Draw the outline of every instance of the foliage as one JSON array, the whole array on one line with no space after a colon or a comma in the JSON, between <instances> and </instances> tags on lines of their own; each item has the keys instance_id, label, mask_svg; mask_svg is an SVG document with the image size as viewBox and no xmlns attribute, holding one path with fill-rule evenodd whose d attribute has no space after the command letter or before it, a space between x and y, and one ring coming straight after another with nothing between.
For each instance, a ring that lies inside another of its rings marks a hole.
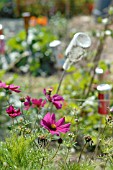
<instances>
[{"instance_id":1,"label":"foliage","mask_svg":"<svg viewBox=\"0 0 113 170\"><path fill-rule=\"evenodd\" d=\"M76 70L71 76L69 73L75 68L71 68L68 72L68 76L66 78L66 83L62 85L61 89L64 95L65 101L62 106L62 110L54 108L57 106L61 107L61 105L56 105L53 99L53 104L49 97L55 98L50 94L52 89L53 88L49 88L49 93L44 92L47 98L47 103L50 100L50 104L41 108L32 107L30 102L34 102L32 100L24 105L25 99L22 95L18 103L15 99L12 94L8 93L5 96L9 95L9 103L19 108L21 106L22 115L19 117L11 118L9 128L8 137L5 137L5 141L0 141L0 155L2 155L0 158L0 168L4 170L7 169L37 169L49 170L50 168L55 169L68 170L81 169L92 170L98 168L107 168L110 170L112 170L113 164L112 153L113 145L112 132L113 122L112 113L110 113L104 117L103 115L99 115L96 110L97 106L91 98L93 93L95 96L94 92L90 93L91 97L84 101L86 102L81 101L78 105L75 99L83 96L84 87L83 89L84 80L82 83L82 78L83 76L81 70ZM40 121L43 117L48 111L55 112L57 111L56 118L65 116L66 122L71 122L71 131L68 135L64 134L60 134L60 136L52 135L46 130L40 126ZM75 82L81 82L80 88L78 84L75 89ZM67 82L70 81L70 88L67 87ZM71 90L71 92L75 91L73 95L69 96ZM28 111L23 108L27 106L29 106ZM96 147L98 147L98 153L96 153ZM57 92L57 87L53 90ZM104 64L100 63L105 68ZM81 93L76 93L77 90ZM42 99L45 99L42 94ZM87 78L88 75L84 73ZM102 139L99 142L98 139ZM1 89L2 91L6 89ZM2 114L4 114L5 110L4 111ZM48 98L48 94L50 95ZM60 102L56 100L59 103Z\"/></svg>"},{"instance_id":2,"label":"foliage","mask_svg":"<svg viewBox=\"0 0 113 170\"><path fill-rule=\"evenodd\" d=\"M58 13L50 19L47 26L42 26L38 24L37 23L35 27L31 26L29 28L27 40L26 42L26 33L24 30L20 32L14 37L8 40L7 39L6 46L6 54L5 54L9 69L7 70L16 70L16 68L21 71L25 73L29 71L32 75L36 76L40 75L44 76L53 74L56 70L55 66L56 64L56 60L54 55L54 51L49 46L50 42L63 38L66 33L67 24L67 20L59 13ZM38 19L35 17L31 17L31 21L33 18Z\"/></svg>"},{"instance_id":3,"label":"foliage","mask_svg":"<svg viewBox=\"0 0 113 170\"><path fill-rule=\"evenodd\" d=\"M106 114L100 113L99 115L97 110L99 101L98 97L97 86L99 83L110 81L106 78L110 73L109 67L104 61L96 60L96 65L94 62L93 64L89 62L88 58L83 58L83 62L81 68L78 65L70 68L70 70L64 70L66 77L61 87L63 76L62 76L58 87L46 89L44 89L42 97L38 100L28 96L25 98L22 96L19 100L19 105L17 105L17 101L13 98L11 93L7 92L12 92L20 86L15 86L12 88L1 82L2 90L6 91L5 96L6 98L8 94L9 100L7 106L9 106L6 111L11 120L8 135L10 136L4 140L6 141L1 141L0 153L2 156L0 159L0 165L2 169L38 169L49 170L50 168L54 169L69 170L74 170L76 169L81 170L106 169L113 170L113 152L112 154L113 146L113 112L112 108L106 108L108 112ZM94 72L97 65L102 68L103 68L104 72L105 79L101 80L99 78ZM100 42L101 46L99 46L97 53L96 53L100 60L101 48L105 40L105 36L100 36ZM70 130L65 123L63 126L62 124L64 120L64 114L65 116L65 121L68 122L68 127L71 123L70 133L66 134L61 134L58 136L60 132L66 132ZM56 113L56 118L62 117L56 124L55 114L52 113ZM59 95L59 87L61 90L63 97ZM47 112L51 112L51 118L47 116ZM60 121L60 127L59 132L57 128ZM16 106L16 109L12 109L11 105ZM72 64L76 63L76 56L75 59ZM88 88L90 93L87 94ZM91 86L88 85L91 81ZM52 95L53 91L55 95ZM66 125L66 129L64 129L65 125ZM32 50L35 51L35 48ZM41 124L43 127L42 129Z\"/></svg>"},{"instance_id":4,"label":"foliage","mask_svg":"<svg viewBox=\"0 0 113 170\"><path fill-rule=\"evenodd\" d=\"M5 16L12 18L16 17L15 16L14 9L14 5L13 0L7 1L9 0L1 0L0 3L0 17L7 17Z\"/></svg>"},{"instance_id":5,"label":"foliage","mask_svg":"<svg viewBox=\"0 0 113 170\"><path fill-rule=\"evenodd\" d=\"M20 0L18 3L16 0L14 0L9 3L8 0L1 0L0 3L1 14L5 17L5 13L7 16L8 17L21 17L23 12L27 11L31 13L31 15L40 16L40 15L44 15L50 17L54 15L59 11L61 13L65 16L67 17L71 17L76 14L90 14L93 8L93 0L82 0L78 1L74 0L66 1L68 0L59 0L61 1L53 0L49 1L45 0L32 0L29 2ZM6 8L7 10L7 11L5 10ZM7 15L10 14L9 16ZM8 12L9 10L9 14ZM10 13L11 11L11 15Z\"/></svg>"},{"instance_id":6,"label":"foliage","mask_svg":"<svg viewBox=\"0 0 113 170\"><path fill-rule=\"evenodd\" d=\"M56 14L59 11L65 16L69 17L74 15L77 14L81 14L79 13L86 14L90 14L93 8L93 0L80 0L79 2L75 0L69 0L71 1L63 0L58 1L56 0L52 0L48 2L47 0L41 0L43 1L38 0L37 1L31 2L29 6L29 2L25 7L25 3L21 1L21 5L20 3L21 8L21 12L28 11L33 15L37 16L41 15L45 15L51 17L51 16Z\"/></svg>"},{"instance_id":7,"label":"foliage","mask_svg":"<svg viewBox=\"0 0 113 170\"><path fill-rule=\"evenodd\" d=\"M7 56L10 52L10 58L14 58L12 62L20 60L18 61L20 62L16 63L16 67L27 66L25 67L29 66L30 73L36 76L41 74L45 73L45 75L49 75L55 70L54 65L54 59L52 55L52 52L49 46L49 43L54 40L57 39L57 36L53 35L48 27L45 27L37 26L34 28L30 28L29 32L28 43L27 45L26 42L26 36L25 31L22 31L12 39L8 40L7 45ZM13 56L14 52L16 52L16 54L15 59Z\"/></svg>"},{"instance_id":8,"label":"foliage","mask_svg":"<svg viewBox=\"0 0 113 170\"><path fill-rule=\"evenodd\" d=\"M9 128L10 120L8 116L4 116L4 114L3 114L5 110L6 103L8 99L6 96L6 92L4 90L3 92L1 88L0 90L0 125L1 123L0 132L0 139L3 139L6 134L7 129ZM7 78L7 84L10 84L14 82L14 80L16 80L18 76L16 75L18 74L14 74L13 76ZM5 70L4 72L4 70L0 70L0 79L4 79L6 80ZM14 96L11 97L13 98L17 99L16 98L15 94Z\"/></svg>"},{"instance_id":9,"label":"foliage","mask_svg":"<svg viewBox=\"0 0 113 170\"><path fill-rule=\"evenodd\" d=\"M57 12L56 14L50 17L49 22L49 27L51 28L51 32L54 33L52 34L58 36L60 40L61 39L64 38L66 33L68 21L60 12ZM56 28L58 29L55 29Z\"/></svg>"}]
</instances>

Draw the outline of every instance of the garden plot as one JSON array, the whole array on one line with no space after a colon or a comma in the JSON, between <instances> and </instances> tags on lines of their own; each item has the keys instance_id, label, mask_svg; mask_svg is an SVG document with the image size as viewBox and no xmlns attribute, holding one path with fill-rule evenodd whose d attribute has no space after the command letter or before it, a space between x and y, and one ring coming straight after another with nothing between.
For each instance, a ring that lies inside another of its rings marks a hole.
<instances>
[{"instance_id":1,"label":"garden plot","mask_svg":"<svg viewBox=\"0 0 113 170\"><path fill-rule=\"evenodd\" d=\"M1 115L2 129L6 128L5 135L5 140L0 142L0 153L2 156L0 159L0 165L2 169L36 169L49 170L49 168L63 170L76 170L74 169L82 170L82 169L86 170L105 169L112 170L113 168L113 119L113 111L112 107L113 103L112 88L112 61L106 62L109 58L104 55L104 51L111 53L111 50L107 43L108 41L112 42L112 34L108 35L108 29L104 31L105 33L100 36L99 32L103 32L103 28L107 29L101 25L96 24L95 27L100 30L93 31L94 27L94 22L89 17L77 17L71 21L67 30L67 36L61 38L65 43L64 50L66 57L63 67L63 70L60 70L50 77L32 77L31 73L26 77L13 77L9 80L9 75L4 75L5 73L1 71L1 79L4 80L0 82L1 98ZM107 85L103 89L97 86L101 84ZM76 25L80 18L81 18L80 24ZM105 106L100 111L99 110L101 106ZM89 33L92 29L93 34ZM102 70L101 75L98 71ZM94 70L98 67L97 72ZM90 23L92 27L89 29ZM67 43L69 39L71 43ZM42 29L46 32L45 28ZM83 23L84 29L82 26Z\"/></svg>"}]
</instances>

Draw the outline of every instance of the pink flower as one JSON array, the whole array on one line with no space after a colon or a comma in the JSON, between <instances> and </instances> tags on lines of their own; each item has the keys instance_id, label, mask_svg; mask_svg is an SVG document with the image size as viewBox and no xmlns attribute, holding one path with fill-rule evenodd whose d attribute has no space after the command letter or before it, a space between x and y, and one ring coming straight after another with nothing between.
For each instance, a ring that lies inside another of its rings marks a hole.
<instances>
[{"instance_id":1,"label":"pink flower","mask_svg":"<svg viewBox=\"0 0 113 170\"><path fill-rule=\"evenodd\" d=\"M50 88L49 90L48 88L47 92L45 88L44 91L43 91L48 101L53 103L53 106L54 104L57 109L61 109L62 107L62 102L64 101L63 97L57 94L56 94L52 96L51 97L52 88Z\"/></svg>"},{"instance_id":2,"label":"pink flower","mask_svg":"<svg viewBox=\"0 0 113 170\"><path fill-rule=\"evenodd\" d=\"M43 101L42 99L32 99L32 106L34 107L38 107L39 108L44 107L45 103L46 105L46 100Z\"/></svg>"},{"instance_id":3,"label":"pink flower","mask_svg":"<svg viewBox=\"0 0 113 170\"><path fill-rule=\"evenodd\" d=\"M15 86L14 84L6 85L7 84L1 81L0 82L0 88L2 88L10 90L18 93L22 91L19 90L17 89L21 87L19 86Z\"/></svg>"},{"instance_id":4,"label":"pink flower","mask_svg":"<svg viewBox=\"0 0 113 170\"><path fill-rule=\"evenodd\" d=\"M22 91L19 90L17 89L21 87L19 86L15 86L14 84L10 84L10 86L9 84L7 88L10 90L18 93Z\"/></svg>"},{"instance_id":5,"label":"pink flower","mask_svg":"<svg viewBox=\"0 0 113 170\"><path fill-rule=\"evenodd\" d=\"M65 122L65 118L62 118L60 119L56 122L55 114L53 113L51 114L48 112L41 121L41 125L46 129L53 135L56 134L56 135L60 135L60 133L65 133L69 131L70 131L70 125L72 124L68 123L69 124L64 124Z\"/></svg>"},{"instance_id":6,"label":"pink flower","mask_svg":"<svg viewBox=\"0 0 113 170\"><path fill-rule=\"evenodd\" d=\"M14 118L21 115L22 113L21 114L20 109L16 109L18 110L14 109L14 108L11 104L6 110L6 111L10 117Z\"/></svg>"},{"instance_id":7,"label":"pink flower","mask_svg":"<svg viewBox=\"0 0 113 170\"><path fill-rule=\"evenodd\" d=\"M6 83L5 83L1 81L0 82L0 88L6 88L7 87Z\"/></svg>"},{"instance_id":8,"label":"pink flower","mask_svg":"<svg viewBox=\"0 0 113 170\"><path fill-rule=\"evenodd\" d=\"M31 99L31 98L32 97L28 96L27 95L26 100L24 103L24 107L25 105L24 109L27 110L29 109L32 104Z\"/></svg>"},{"instance_id":9,"label":"pink flower","mask_svg":"<svg viewBox=\"0 0 113 170\"><path fill-rule=\"evenodd\" d=\"M55 106L57 109L61 109L62 107L62 106L61 102L64 101L63 97L58 95L59 94L56 94L51 97L51 101Z\"/></svg>"}]
</instances>

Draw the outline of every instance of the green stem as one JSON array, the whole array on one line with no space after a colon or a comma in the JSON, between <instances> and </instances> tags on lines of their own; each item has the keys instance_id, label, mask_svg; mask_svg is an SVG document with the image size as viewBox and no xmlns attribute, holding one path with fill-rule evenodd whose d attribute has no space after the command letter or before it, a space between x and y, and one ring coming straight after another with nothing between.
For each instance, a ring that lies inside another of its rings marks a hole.
<instances>
[{"instance_id":1,"label":"green stem","mask_svg":"<svg viewBox=\"0 0 113 170\"><path fill-rule=\"evenodd\" d=\"M100 144L101 129L102 119L102 117L101 117L99 125L99 131L97 139L97 143L95 149L93 158L96 158L99 144Z\"/></svg>"},{"instance_id":2,"label":"green stem","mask_svg":"<svg viewBox=\"0 0 113 170\"><path fill-rule=\"evenodd\" d=\"M14 118L12 118L12 126L14 126Z\"/></svg>"},{"instance_id":3,"label":"green stem","mask_svg":"<svg viewBox=\"0 0 113 170\"><path fill-rule=\"evenodd\" d=\"M60 144L59 144L57 149L54 155L53 156L49 161L50 162L54 159L58 152L60 147Z\"/></svg>"},{"instance_id":4,"label":"green stem","mask_svg":"<svg viewBox=\"0 0 113 170\"><path fill-rule=\"evenodd\" d=\"M43 156L41 166L40 170L43 168L44 162L44 158Z\"/></svg>"},{"instance_id":5,"label":"green stem","mask_svg":"<svg viewBox=\"0 0 113 170\"><path fill-rule=\"evenodd\" d=\"M34 130L36 127L36 123L37 125L38 116L34 124ZM37 116L39 113L38 111Z\"/></svg>"},{"instance_id":6,"label":"green stem","mask_svg":"<svg viewBox=\"0 0 113 170\"><path fill-rule=\"evenodd\" d=\"M69 153L69 147L66 155L64 163L65 162L66 163Z\"/></svg>"},{"instance_id":7,"label":"green stem","mask_svg":"<svg viewBox=\"0 0 113 170\"><path fill-rule=\"evenodd\" d=\"M87 142L86 142L83 147L81 151L78 159L78 163L80 163L81 157L83 153L84 149L86 146Z\"/></svg>"},{"instance_id":8,"label":"green stem","mask_svg":"<svg viewBox=\"0 0 113 170\"><path fill-rule=\"evenodd\" d=\"M64 70L61 77L57 90L56 93L57 95L59 91L64 77L66 73L66 70Z\"/></svg>"},{"instance_id":9,"label":"green stem","mask_svg":"<svg viewBox=\"0 0 113 170\"><path fill-rule=\"evenodd\" d=\"M103 129L104 130L101 129L102 121L102 116L100 120L100 124L99 131L98 138L96 146L94 153L93 159L94 158L96 158L99 144L100 144L100 138L104 136L103 135L107 125L107 122L106 124Z\"/></svg>"},{"instance_id":10,"label":"green stem","mask_svg":"<svg viewBox=\"0 0 113 170\"><path fill-rule=\"evenodd\" d=\"M25 125L26 123L25 115L23 113L22 101L21 103L21 110L24 121Z\"/></svg>"}]
</instances>

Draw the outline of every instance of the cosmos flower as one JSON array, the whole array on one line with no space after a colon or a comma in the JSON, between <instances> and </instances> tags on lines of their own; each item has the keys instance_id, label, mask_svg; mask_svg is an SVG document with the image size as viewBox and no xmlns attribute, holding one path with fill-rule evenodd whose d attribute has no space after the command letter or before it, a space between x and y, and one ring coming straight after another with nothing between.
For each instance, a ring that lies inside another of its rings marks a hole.
<instances>
[{"instance_id":1,"label":"cosmos flower","mask_svg":"<svg viewBox=\"0 0 113 170\"><path fill-rule=\"evenodd\" d=\"M65 117L62 118L57 121L56 122L55 114L53 113L51 114L48 112L41 121L41 125L46 129L53 135L55 134L59 136L61 132L62 133L65 133L69 131L70 131L70 126L71 124L70 123L64 124L65 122Z\"/></svg>"},{"instance_id":2,"label":"cosmos flower","mask_svg":"<svg viewBox=\"0 0 113 170\"><path fill-rule=\"evenodd\" d=\"M5 83L1 81L0 82L0 88L6 88L7 87L6 83Z\"/></svg>"},{"instance_id":3,"label":"cosmos flower","mask_svg":"<svg viewBox=\"0 0 113 170\"><path fill-rule=\"evenodd\" d=\"M32 104L31 98L32 97L28 96L27 95L26 100L24 103L24 107L25 105L24 109L27 110L29 109Z\"/></svg>"},{"instance_id":4,"label":"cosmos flower","mask_svg":"<svg viewBox=\"0 0 113 170\"><path fill-rule=\"evenodd\" d=\"M32 107L38 107L39 108L44 107L45 103L46 105L46 100L43 101L40 97L40 99L34 99L30 100L32 101Z\"/></svg>"},{"instance_id":5,"label":"cosmos flower","mask_svg":"<svg viewBox=\"0 0 113 170\"><path fill-rule=\"evenodd\" d=\"M14 109L14 108L11 104L6 110L6 111L10 117L14 118L21 115L22 113L21 114L20 109L16 109L18 110Z\"/></svg>"},{"instance_id":6,"label":"cosmos flower","mask_svg":"<svg viewBox=\"0 0 113 170\"><path fill-rule=\"evenodd\" d=\"M0 82L0 88L4 88L4 89L13 91L18 93L22 91L19 90L20 86L15 86L14 84L6 85L7 84L1 81Z\"/></svg>"},{"instance_id":7,"label":"cosmos flower","mask_svg":"<svg viewBox=\"0 0 113 170\"><path fill-rule=\"evenodd\" d=\"M44 91L43 91L48 101L53 103L53 104L57 109L61 109L62 107L62 102L64 101L63 97L57 94L56 94L52 96L51 97L52 88L46 89L48 90L44 89Z\"/></svg>"},{"instance_id":8,"label":"cosmos flower","mask_svg":"<svg viewBox=\"0 0 113 170\"><path fill-rule=\"evenodd\" d=\"M8 85L6 88L8 88L10 90L18 93L22 91L18 90L18 88L20 88L20 86L16 86L13 84Z\"/></svg>"}]
</instances>

